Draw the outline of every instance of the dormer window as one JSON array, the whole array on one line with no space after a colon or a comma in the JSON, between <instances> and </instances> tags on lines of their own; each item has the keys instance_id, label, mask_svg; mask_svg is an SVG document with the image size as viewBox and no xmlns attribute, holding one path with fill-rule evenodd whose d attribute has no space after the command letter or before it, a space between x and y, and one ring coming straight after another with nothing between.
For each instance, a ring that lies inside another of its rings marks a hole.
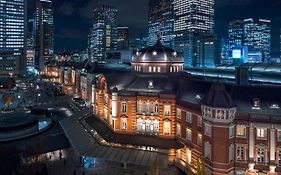
<instances>
[{"instance_id":1,"label":"dormer window","mask_svg":"<svg viewBox=\"0 0 281 175\"><path fill-rule=\"evenodd\" d=\"M137 50L136 55L139 56L140 54L139 50L138 52Z\"/></svg>"},{"instance_id":2,"label":"dormer window","mask_svg":"<svg viewBox=\"0 0 281 175\"><path fill-rule=\"evenodd\" d=\"M175 56L177 56L177 52L173 52L173 56L177 57Z\"/></svg>"},{"instance_id":3,"label":"dormer window","mask_svg":"<svg viewBox=\"0 0 281 175\"><path fill-rule=\"evenodd\" d=\"M153 56L156 56L158 54L156 53L158 52L154 51L152 52Z\"/></svg>"},{"instance_id":4,"label":"dormer window","mask_svg":"<svg viewBox=\"0 0 281 175\"><path fill-rule=\"evenodd\" d=\"M252 109L260 109L260 100L256 98L254 98L252 102Z\"/></svg>"},{"instance_id":5,"label":"dormer window","mask_svg":"<svg viewBox=\"0 0 281 175\"><path fill-rule=\"evenodd\" d=\"M279 107L280 109L279 104L274 103L270 105L270 109L279 109Z\"/></svg>"},{"instance_id":6,"label":"dormer window","mask_svg":"<svg viewBox=\"0 0 281 175\"><path fill-rule=\"evenodd\" d=\"M153 82L154 81L150 80L148 82L148 87L149 89L153 89L154 87Z\"/></svg>"},{"instance_id":7,"label":"dormer window","mask_svg":"<svg viewBox=\"0 0 281 175\"><path fill-rule=\"evenodd\" d=\"M197 94L195 98L199 100L201 100L201 96Z\"/></svg>"}]
</instances>

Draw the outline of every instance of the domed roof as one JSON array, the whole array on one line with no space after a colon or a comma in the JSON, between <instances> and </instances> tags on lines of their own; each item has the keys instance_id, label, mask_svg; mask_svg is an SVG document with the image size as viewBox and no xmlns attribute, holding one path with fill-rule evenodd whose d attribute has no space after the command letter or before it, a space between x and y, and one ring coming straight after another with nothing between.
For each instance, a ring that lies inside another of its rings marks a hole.
<instances>
[{"instance_id":1,"label":"domed roof","mask_svg":"<svg viewBox=\"0 0 281 175\"><path fill-rule=\"evenodd\" d=\"M158 40L154 46L148 47L136 52L133 56L132 58L132 62L135 63L148 63L155 62L160 63L164 62L169 63L174 63L176 62L183 63L184 61L182 54L171 48L166 47L162 45L159 39Z\"/></svg>"},{"instance_id":2,"label":"domed roof","mask_svg":"<svg viewBox=\"0 0 281 175\"><path fill-rule=\"evenodd\" d=\"M235 105L231 97L227 91L226 90L224 86L225 85L219 84L213 84L208 92L206 97L205 98L202 103L207 106L217 108L230 108L235 107Z\"/></svg>"}]
</instances>

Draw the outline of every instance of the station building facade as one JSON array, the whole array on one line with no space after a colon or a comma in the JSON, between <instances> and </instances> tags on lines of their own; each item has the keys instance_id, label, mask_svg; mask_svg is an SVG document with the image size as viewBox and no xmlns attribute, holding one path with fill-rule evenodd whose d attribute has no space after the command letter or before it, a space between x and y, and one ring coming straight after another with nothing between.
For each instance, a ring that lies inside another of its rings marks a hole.
<instances>
[{"instance_id":1,"label":"station building facade","mask_svg":"<svg viewBox=\"0 0 281 175\"><path fill-rule=\"evenodd\" d=\"M93 116L98 118L113 131L118 134L141 135L170 140L176 140L181 146L171 146L168 151L170 161L187 171L198 158L204 162L207 174L217 175L226 174L262 174L277 175L281 170L281 112L280 108L281 102L280 98L281 92L279 87L245 87L232 85L214 84L205 81L192 79L183 72L184 59L182 55L173 49L164 47L159 41L155 45L136 52L132 59L131 72L113 73L106 72L100 73L88 73L84 70L71 68L76 73L70 73L74 94L87 100L93 107ZM60 82L64 83L65 76L60 75Z\"/></svg>"}]
</instances>

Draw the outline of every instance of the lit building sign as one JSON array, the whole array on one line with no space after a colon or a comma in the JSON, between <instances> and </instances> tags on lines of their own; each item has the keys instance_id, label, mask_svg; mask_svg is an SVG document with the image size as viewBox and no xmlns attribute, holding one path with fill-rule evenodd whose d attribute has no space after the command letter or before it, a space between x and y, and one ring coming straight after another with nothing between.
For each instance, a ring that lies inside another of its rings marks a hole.
<instances>
[{"instance_id":1,"label":"lit building sign","mask_svg":"<svg viewBox=\"0 0 281 175\"><path fill-rule=\"evenodd\" d=\"M232 57L235 59L241 59L242 57L242 50L240 49L234 49L232 52Z\"/></svg>"}]
</instances>

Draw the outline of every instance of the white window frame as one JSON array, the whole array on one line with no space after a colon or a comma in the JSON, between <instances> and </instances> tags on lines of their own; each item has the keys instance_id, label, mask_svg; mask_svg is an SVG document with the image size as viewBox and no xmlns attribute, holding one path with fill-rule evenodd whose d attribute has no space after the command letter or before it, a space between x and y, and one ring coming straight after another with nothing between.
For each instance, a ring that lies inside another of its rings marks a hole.
<instances>
[{"instance_id":1,"label":"white window frame","mask_svg":"<svg viewBox=\"0 0 281 175\"><path fill-rule=\"evenodd\" d=\"M202 146L202 137L203 137L201 133L198 133L197 136L197 145Z\"/></svg>"},{"instance_id":2,"label":"white window frame","mask_svg":"<svg viewBox=\"0 0 281 175\"><path fill-rule=\"evenodd\" d=\"M127 102L123 101L121 103L121 111L122 113L126 113L127 111Z\"/></svg>"},{"instance_id":3,"label":"white window frame","mask_svg":"<svg viewBox=\"0 0 281 175\"><path fill-rule=\"evenodd\" d=\"M176 135L179 137L181 137L181 125L178 123L177 122L176 129Z\"/></svg>"},{"instance_id":4,"label":"white window frame","mask_svg":"<svg viewBox=\"0 0 281 175\"><path fill-rule=\"evenodd\" d=\"M246 126L242 125L237 125L236 128L236 137L245 138L246 138ZM239 134L240 132L241 131L238 132L239 129L242 129L244 134L243 135Z\"/></svg>"},{"instance_id":5,"label":"white window frame","mask_svg":"<svg viewBox=\"0 0 281 175\"><path fill-rule=\"evenodd\" d=\"M181 119L181 109L177 108L177 118L180 119Z\"/></svg>"},{"instance_id":6,"label":"white window frame","mask_svg":"<svg viewBox=\"0 0 281 175\"><path fill-rule=\"evenodd\" d=\"M259 139L265 140L267 137L267 129L265 128L256 128L256 138Z\"/></svg>"},{"instance_id":7,"label":"white window frame","mask_svg":"<svg viewBox=\"0 0 281 175\"><path fill-rule=\"evenodd\" d=\"M212 135L212 125L205 123L204 126L204 131L205 135L211 137Z\"/></svg>"},{"instance_id":8,"label":"white window frame","mask_svg":"<svg viewBox=\"0 0 281 175\"><path fill-rule=\"evenodd\" d=\"M230 126L229 129L229 136L230 140L232 138L234 138L234 126Z\"/></svg>"},{"instance_id":9,"label":"white window frame","mask_svg":"<svg viewBox=\"0 0 281 175\"><path fill-rule=\"evenodd\" d=\"M186 139L190 141L192 141L192 129L190 128L186 128Z\"/></svg>"},{"instance_id":10,"label":"white window frame","mask_svg":"<svg viewBox=\"0 0 281 175\"><path fill-rule=\"evenodd\" d=\"M187 111L186 112L186 122L191 123L192 123L192 113Z\"/></svg>"}]
</instances>

